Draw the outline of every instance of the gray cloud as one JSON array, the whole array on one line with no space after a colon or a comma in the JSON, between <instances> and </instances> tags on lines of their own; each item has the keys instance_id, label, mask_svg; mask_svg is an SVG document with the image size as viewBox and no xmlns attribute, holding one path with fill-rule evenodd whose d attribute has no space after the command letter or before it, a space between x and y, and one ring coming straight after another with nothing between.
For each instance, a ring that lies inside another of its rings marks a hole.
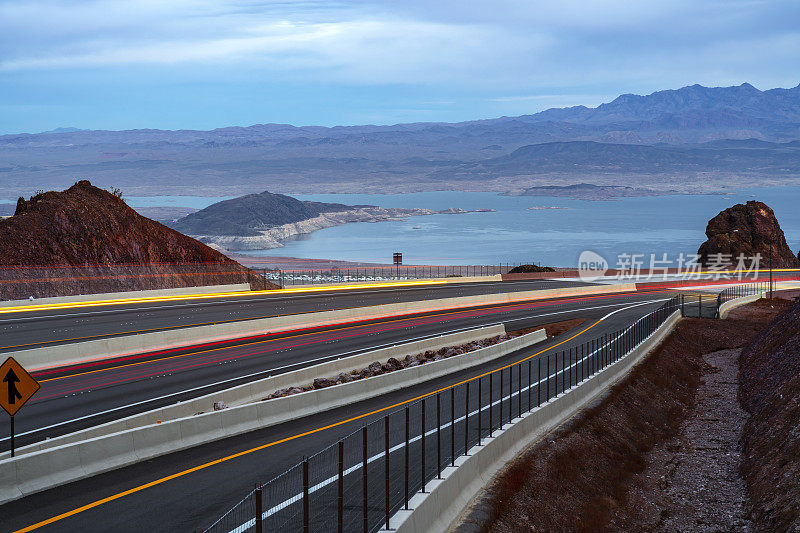
<instances>
[{"instance_id":1,"label":"gray cloud","mask_svg":"<svg viewBox=\"0 0 800 533\"><path fill-rule=\"evenodd\" d=\"M436 99L469 102L484 99L487 113L525 111L560 105L601 103L598 99L621 92L647 92L689 84L724 85L748 81L762 88L797 85L797 59L800 55L800 3L793 0L756 1L752 0L670 0L503 0L489 3L458 0L291 1L219 0L107 0L101 1L35 0L23 2L0 0L0 83L8 83L17 77L77 72L100 77L132 69L155 80L179 75L193 83L217 83L222 70L232 80L369 87L412 86L432 88Z\"/></svg>"}]
</instances>

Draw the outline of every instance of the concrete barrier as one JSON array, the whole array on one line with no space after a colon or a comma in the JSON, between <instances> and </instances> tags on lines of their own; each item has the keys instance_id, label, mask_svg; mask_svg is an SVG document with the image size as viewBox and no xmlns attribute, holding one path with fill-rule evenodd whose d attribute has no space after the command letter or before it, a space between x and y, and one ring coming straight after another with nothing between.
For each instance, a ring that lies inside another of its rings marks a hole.
<instances>
[{"instance_id":1,"label":"concrete barrier","mask_svg":"<svg viewBox=\"0 0 800 533\"><path fill-rule=\"evenodd\" d=\"M142 298L153 298L170 296L195 295L250 291L249 283L239 284L188 287L107 293L100 293L42 298L31 300L20 300L0 301L0 307L38 306L42 305L103 300L133 299Z\"/></svg>"},{"instance_id":2,"label":"concrete barrier","mask_svg":"<svg viewBox=\"0 0 800 533\"><path fill-rule=\"evenodd\" d=\"M764 292L752 295L738 298L724 302L719 308L719 318L722 319L726 318L729 312L739 306L756 301L764 297Z\"/></svg>"},{"instance_id":3,"label":"concrete barrier","mask_svg":"<svg viewBox=\"0 0 800 533\"><path fill-rule=\"evenodd\" d=\"M422 312L431 312L472 307L481 305L504 304L559 297L594 295L624 292L635 290L635 284L586 286L495 294L398 303L272 317L261 319L227 322L219 324L172 329L164 331L100 339L83 342L9 352L4 355L11 356L31 371L95 360L103 360L132 354L186 347L198 344L284 331L307 327L328 326Z\"/></svg>"},{"instance_id":4,"label":"concrete barrier","mask_svg":"<svg viewBox=\"0 0 800 533\"><path fill-rule=\"evenodd\" d=\"M427 484L428 493L415 495L409 502L410 511L400 510L390 519L390 527L398 533L435 532L444 532L448 531L477 493L493 479L497 472L526 448L573 416L581 409L588 405L624 376L669 334L680 318L680 312L676 311L648 338L637 346L626 356L580 384L554 398L496 432L494 437L484 439L483 443L470 449L468 456L457 458L455 466L444 468L441 479L433 480Z\"/></svg>"},{"instance_id":5,"label":"concrete barrier","mask_svg":"<svg viewBox=\"0 0 800 533\"><path fill-rule=\"evenodd\" d=\"M152 424L38 450L20 449L21 455L0 460L0 505L27 495L165 454L343 406L455 372L483 364L546 339L544 329L462 355L348 383L271 400L244 404L217 411L171 420L158 424ZM330 376L335 366L326 366L323 376ZM270 392L276 388L274 380L267 388ZM375 360L374 353L368 357L361 360ZM300 371L304 377L312 367ZM288 380L285 374L274 378ZM337 361L325 365L344 364Z\"/></svg>"}]
</instances>

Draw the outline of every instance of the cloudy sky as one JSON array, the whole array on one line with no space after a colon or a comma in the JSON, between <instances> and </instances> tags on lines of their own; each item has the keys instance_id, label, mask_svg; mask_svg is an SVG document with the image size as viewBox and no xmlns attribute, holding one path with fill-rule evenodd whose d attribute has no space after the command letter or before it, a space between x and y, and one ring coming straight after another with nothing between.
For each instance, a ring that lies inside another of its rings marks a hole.
<instances>
[{"instance_id":1,"label":"cloudy sky","mask_svg":"<svg viewBox=\"0 0 800 533\"><path fill-rule=\"evenodd\" d=\"M54 0L0 0L0 133L35 132L61 127L116 129L142 128L199 129L270 122L322 125L464 120L530 113L551 107L582 104L594 106L627 92L642 94L692 84L731 85L749 82L761 89L796 86L800 80L800 3L795 0L497 0L478 2L463 0L306 1L302 0L127 0L90 1Z\"/></svg>"}]
</instances>

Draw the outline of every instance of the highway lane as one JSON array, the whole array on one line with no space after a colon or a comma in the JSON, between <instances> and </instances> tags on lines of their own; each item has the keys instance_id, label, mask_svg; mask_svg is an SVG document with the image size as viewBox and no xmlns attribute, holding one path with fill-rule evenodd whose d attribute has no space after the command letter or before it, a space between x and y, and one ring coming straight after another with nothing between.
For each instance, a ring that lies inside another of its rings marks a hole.
<instances>
[{"instance_id":1,"label":"highway lane","mask_svg":"<svg viewBox=\"0 0 800 533\"><path fill-rule=\"evenodd\" d=\"M381 346L444 333L496 323L515 323L523 327L527 320L542 321L564 320L565 311L619 306L628 301L648 298L648 292L553 299L411 315L309 330L283 333L135 355L110 361L89 363L34 373L43 387L16 418L17 445L20 446L209 393L241 383ZM7 450L9 445L7 420L0 418L0 449Z\"/></svg>"},{"instance_id":2,"label":"highway lane","mask_svg":"<svg viewBox=\"0 0 800 533\"><path fill-rule=\"evenodd\" d=\"M293 465L304 455L310 455L357 429L365 422L384 415L379 413L342 424L188 472L186 470L270 443L278 441L407 400L531 355L531 347L478 368L461 372L339 409L169 455L38 494L1 507L3 530L14 530L66 513L71 513L48 525L46 531L104 530L127 531L189 531L208 524L234 504L258 481L264 481ZM651 301L667 299L669 293L627 295L630 300L650 302L613 315L558 348L567 348L591 338L623 328L636 318L661 303ZM609 312L609 308L599 309L596 301L577 309L559 309L564 319L579 316L596 319ZM555 321L552 316L525 319L525 325ZM557 339L535 347L536 350L546 349L561 341ZM151 484L155 481L178 474L174 478ZM75 512L86 504L91 507Z\"/></svg>"},{"instance_id":3,"label":"highway lane","mask_svg":"<svg viewBox=\"0 0 800 533\"><path fill-rule=\"evenodd\" d=\"M460 283L453 282L437 285L339 290L303 293L273 294L266 292L201 299L188 298L165 302L140 302L94 307L82 305L78 308L54 309L33 312L16 310L10 313L0 313L0 353L29 348L54 345L113 336L275 316L433 299L536 290L569 286L588 285L579 281L530 280L526 281Z\"/></svg>"}]
</instances>

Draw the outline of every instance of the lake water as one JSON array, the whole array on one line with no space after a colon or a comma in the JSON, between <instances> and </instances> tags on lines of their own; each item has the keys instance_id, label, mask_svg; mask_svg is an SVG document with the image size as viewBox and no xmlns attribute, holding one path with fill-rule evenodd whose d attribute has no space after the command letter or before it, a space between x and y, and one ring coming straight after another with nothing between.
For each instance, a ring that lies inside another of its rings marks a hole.
<instances>
[{"instance_id":1,"label":"lake water","mask_svg":"<svg viewBox=\"0 0 800 533\"><path fill-rule=\"evenodd\" d=\"M719 195L680 195L618 199L613 201L589 201L547 197L511 197L488 193L456 192L436 192L390 195L347 194L296 195L298 199L351 204L372 204L384 207L417 207L438 210L454 207L465 209L489 208L497 212L413 217L401 222L355 223L325 229L286 243L282 248L247 253L253 255L285 256L307 258L332 258L344 260L388 263L395 251L403 252L406 264L486 264L531 262L560 266L574 266L581 251L589 249L601 254L614 264L619 253L668 254L670 260L679 253L695 253L700 243L705 240L704 231L708 220L726 207L754 199L763 201L773 208L793 251L800 247L800 188L770 188L745 190ZM222 199L193 197L132 197L127 199L131 206L173 205L201 208ZM527 210L534 206L562 207L567 209Z\"/></svg>"}]
</instances>

